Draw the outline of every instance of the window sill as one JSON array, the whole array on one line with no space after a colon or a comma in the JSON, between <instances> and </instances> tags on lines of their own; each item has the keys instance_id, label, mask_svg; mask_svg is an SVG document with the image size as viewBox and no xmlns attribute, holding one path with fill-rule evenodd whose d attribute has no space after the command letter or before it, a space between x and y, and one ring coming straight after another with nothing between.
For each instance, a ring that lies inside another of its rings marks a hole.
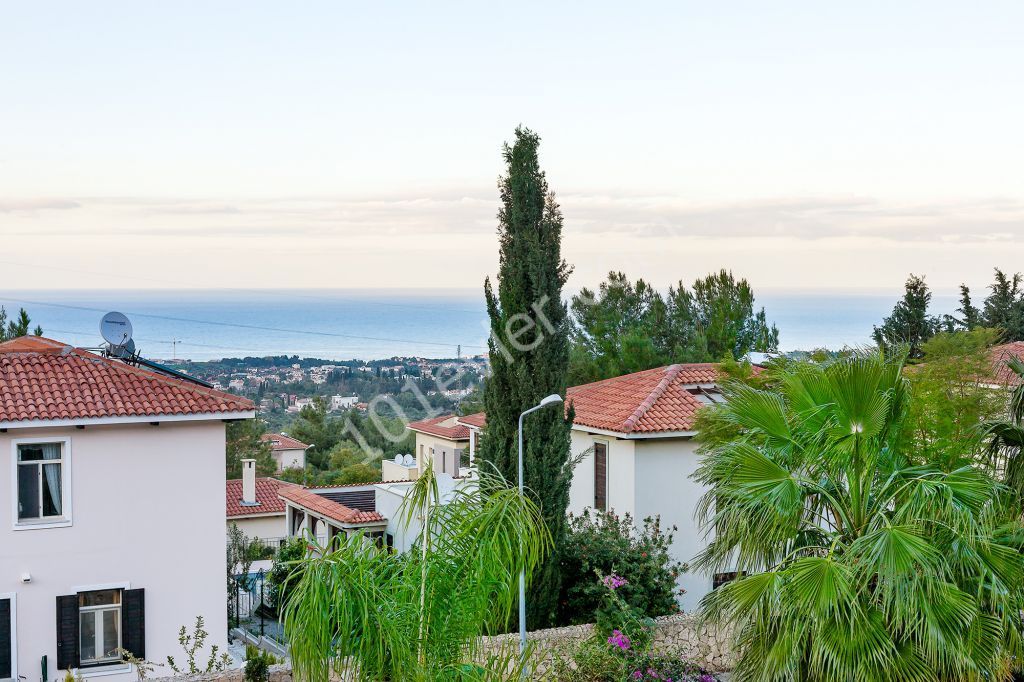
<instances>
[{"instance_id":1,"label":"window sill","mask_svg":"<svg viewBox=\"0 0 1024 682\"><path fill-rule=\"evenodd\" d=\"M83 678L97 677L127 673L131 671L132 667L131 665L119 663L110 663L112 664L99 665L92 667L79 668L76 672Z\"/></svg>"},{"instance_id":2,"label":"window sill","mask_svg":"<svg viewBox=\"0 0 1024 682\"><path fill-rule=\"evenodd\" d=\"M49 528L55 528L68 527L72 525L72 520L68 518L55 519L42 521L23 521L12 523L12 529L16 531L25 530L31 530Z\"/></svg>"}]
</instances>

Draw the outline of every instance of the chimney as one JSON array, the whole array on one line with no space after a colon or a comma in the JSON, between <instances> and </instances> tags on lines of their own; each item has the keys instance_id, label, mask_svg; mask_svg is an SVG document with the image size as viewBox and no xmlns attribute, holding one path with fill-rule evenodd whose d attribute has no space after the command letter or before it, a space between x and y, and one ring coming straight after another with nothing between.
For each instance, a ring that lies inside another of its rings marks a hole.
<instances>
[{"instance_id":1,"label":"chimney","mask_svg":"<svg viewBox=\"0 0 1024 682\"><path fill-rule=\"evenodd\" d=\"M242 497L241 504L244 506L258 506L258 502L256 498L256 459L242 459Z\"/></svg>"}]
</instances>

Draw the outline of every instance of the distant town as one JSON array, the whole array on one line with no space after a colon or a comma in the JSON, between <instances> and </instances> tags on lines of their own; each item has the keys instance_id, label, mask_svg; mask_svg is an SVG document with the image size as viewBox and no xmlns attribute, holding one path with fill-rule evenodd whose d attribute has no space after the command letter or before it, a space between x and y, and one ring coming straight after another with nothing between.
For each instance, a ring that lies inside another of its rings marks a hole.
<instances>
[{"instance_id":1,"label":"distant town","mask_svg":"<svg viewBox=\"0 0 1024 682\"><path fill-rule=\"evenodd\" d=\"M197 362L179 359L164 360L167 364L211 384L216 388L252 399L258 407L261 416L272 429L284 429L305 406L321 398L329 412L341 412L351 409L367 411L372 400L378 400L375 412L394 417L396 404L408 419L422 419L428 412L451 411L478 391L490 367L486 355L461 358L396 357L373 361L353 360L342 361L281 355L269 357L246 357Z\"/></svg>"}]
</instances>

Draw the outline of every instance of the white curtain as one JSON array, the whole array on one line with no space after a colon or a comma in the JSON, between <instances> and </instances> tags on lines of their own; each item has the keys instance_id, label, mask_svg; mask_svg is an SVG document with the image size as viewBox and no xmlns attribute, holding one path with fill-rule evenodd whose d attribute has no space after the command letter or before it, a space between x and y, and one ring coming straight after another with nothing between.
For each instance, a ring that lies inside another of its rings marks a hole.
<instances>
[{"instance_id":1,"label":"white curtain","mask_svg":"<svg viewBox=\"0 0 1024 682\"><path fill-rule=\"evenodd\" d=\"M44 463L43 468L48 487L51 504L58 514L62 514L62 486L61 465L45 465ZM61 458L61 444L55 443L41 445L44 460L56 460Z\"/></svg>"}]
</instances>

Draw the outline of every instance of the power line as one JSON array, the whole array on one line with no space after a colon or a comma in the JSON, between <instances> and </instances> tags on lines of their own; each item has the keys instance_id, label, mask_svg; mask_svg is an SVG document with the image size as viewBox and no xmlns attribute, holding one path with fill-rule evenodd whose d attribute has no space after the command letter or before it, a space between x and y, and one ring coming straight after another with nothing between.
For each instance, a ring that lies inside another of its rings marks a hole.
<instances>
[{"instance_id":1,"label":"power line","mask_svg":"<svg viewBox=\"0 0 1024 682\"><path fill-rule=\"evenodd\" d=\"M367 336L330 332L264 326L247 324L195 319L135 312L130 312L132 316L222 327L229 327L254 330L328 337L375 341L393 343L403 343L451 348L458 348L459 344L442 342ZM6 297L2 299L21 304L46 306L67 309L104 313L109 311L92 307L53 303ZM482 349L487 347L473 344L460 344L468 347Z\"/></svg>"}]
</instances>

